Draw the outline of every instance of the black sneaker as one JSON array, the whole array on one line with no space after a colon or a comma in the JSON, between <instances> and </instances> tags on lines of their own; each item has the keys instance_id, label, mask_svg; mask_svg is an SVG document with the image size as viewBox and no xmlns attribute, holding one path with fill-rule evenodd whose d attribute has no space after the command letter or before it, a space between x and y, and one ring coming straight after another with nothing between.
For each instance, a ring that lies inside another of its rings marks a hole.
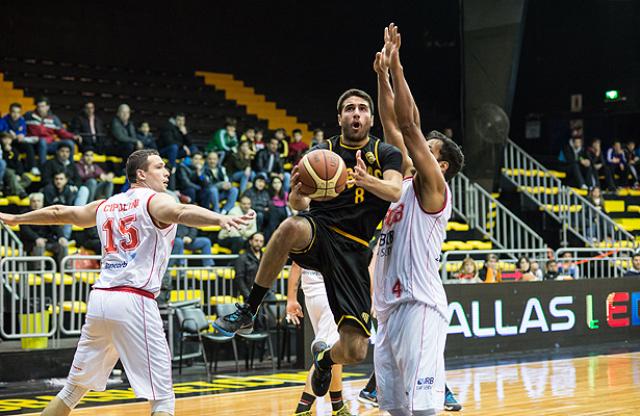
<instances>
[{"instance_id":1,"label":"black sneaker","mask_svg":"<svg viewBox=\"0 0 640 416\"><path fill-rule=\"evenodd\" d=\"M250 310L249 305L236 303L235 305L237 309L236 311L228 315L222 317L218 317L211 325L222 334L228 337L233 337L235 333L246 334L250 334L253 330L254 317Z\"/></svg>"},{"instance_id":2,"label":"black sneaker","mask_svg":"<svg viewBox=\"0 0 640 416\"><path fill-rule=\"evenodd\" d=\"M364 389L360 391L357 400L362 403L371 405L375 407L379 407L377 396L377 390L374 390L370 392Z\"/></svg>"},{"instance_id":3,"label":"black sneaker","mask_svg":"<svg viewBox=\"0 0 640 416\"><path fill-rule=\"evenodd\" d=\"M444 409L447 411L460 411L462 408L461 404L458 403L453 393L447 388L446 391L445 396Z\"/></svg>"},{"instance_id":4,"label":"black sneaker","mask_svg":"<svg viewBox=\"0 0 640 416\"><path fill-rule=\"evenodd\" d=\"M311 385L313 392L316 397L322 397L326 395L329 389L332 377L331 368L325 369L320 368L318 362L318 356L324 352L328 353L329 349L327 344L322 340L312 343L311 350L314 362L314 370L311 379Z\"/></svg>"}]
</instances>

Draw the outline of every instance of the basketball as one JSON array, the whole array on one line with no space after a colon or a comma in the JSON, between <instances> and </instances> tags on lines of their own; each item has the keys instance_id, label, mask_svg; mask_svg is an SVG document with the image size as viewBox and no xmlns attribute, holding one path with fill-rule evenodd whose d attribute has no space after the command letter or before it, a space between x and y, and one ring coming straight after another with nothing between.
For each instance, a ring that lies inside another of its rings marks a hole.
<instances>
[{"instance_id":1,"label":"basketball","mask_svg":"<svg viewBox=\"0 0 640 416\"><path fill-rule=\"evenodd\" d=\"M301 192L314 200L321 201L331 200L340 194L346 188L347 175L347 171L345 163L341 157L337 154L328 150L321 149L310 152L303 157L298 164L300 179L302 185Z\"/></svg>"}]
</instances>

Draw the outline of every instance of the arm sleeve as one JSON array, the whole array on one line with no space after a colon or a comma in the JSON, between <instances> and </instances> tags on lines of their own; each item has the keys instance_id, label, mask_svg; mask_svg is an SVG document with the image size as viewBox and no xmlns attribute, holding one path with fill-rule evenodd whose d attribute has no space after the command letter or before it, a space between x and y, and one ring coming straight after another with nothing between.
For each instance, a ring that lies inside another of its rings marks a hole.
<instances>
[{"instance_id":1,"label":"arm sleeve","mask_svg":"<svg viewBox=\"0 0 640 416\"><path fill-rule=\"evenodd\" d=\"M401 171L402 163L402 155L399 149L389 144L383 143L379 143L379 160L382 172L389 170L395 170L399 172Z\"/></svg>"}]
</instances>

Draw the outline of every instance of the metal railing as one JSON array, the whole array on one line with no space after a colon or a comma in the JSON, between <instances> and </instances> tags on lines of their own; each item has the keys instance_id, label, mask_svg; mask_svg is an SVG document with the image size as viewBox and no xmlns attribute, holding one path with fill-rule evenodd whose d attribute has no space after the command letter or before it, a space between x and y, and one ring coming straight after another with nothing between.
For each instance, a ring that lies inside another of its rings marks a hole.
<instances>
[{"instance_id":1,"label":"metal railing","mask_svg":"<svg viewBox=\"0 0 640 416\"><path fill-rule=\"evenodd\" d=\"M499 248L525 254L533 253L539 249L547 249L543 238L477 183L473 183L464 175L460 173L453 179L451 186L454 212L466 221L469 225L477 230Z\"/></svg>"},{"instance_id":2,"label":"metal railing","mask_svg":"<svg viewBox=\"0 0 640 416\"><path fill-rule=\"evenodd\" d=\"M5 224L0 222L0 257L21 256L23 255L23 244L19 237Z\"/></svg>"},{"instance_id":3,"label":"metal railing","mask_svg":"<svg viewBox=\"0 0 640 416\"><path fill-rule=\"evenodd\" d=\"M57 319L49 319L58 313L57 300L58 284L61 280L60 275L56 273L56 265L54 260L49 257L24 257L17 256L13 257L5 257L0 260L0 279L2 285L8 292L8 296L0 292L0 335L7 339L16 339L36 337L50 337L57 331Z\"/></svg>"},{"instance_id":4,"label":"metal railing","mask_svg":"<svg viewBox=\"0 0 640 416\"><path fill-rule=\"evenodd\" d=\"M503 175L523 192L541 208L561 224L562 236L562 242L565 247L568 243L567 232L570 232L590 247L595 242L610 242L627 241L632 248L636 246L635 238L607 215L570 187L566 186L539 162L533 158L511 140L507 140L504 149L504 160Z\"/></svg>"},{"instance_id":5,"label":"metal railing","mask_svg":"<svg viewBox=\"0 0 640 416\"><path fill-rule=\"evenodd\" d=\"M631 268L634 250L630 248L617 248L603 253L601 249L580 247L572 247L555 250L554 257L560 271L565 272L571 268L575 268L577 272L574 278L581 279L610 278L622 278L626 271ZM440 274L444 283L455 283L459 281L453 275L459 272L464 259L468 257L473 259L478 265L484 262L488 254L493 254L499 256L499 269L515 270L517 260L523 253L506 250L454 250L446 252L442 255ZM549 260L549 250L541 249L539 250L531 250L528 256L529 260L538 262L542 271ZM569 257L564 253L570 253Z\"/></svg>"}]
</instances>

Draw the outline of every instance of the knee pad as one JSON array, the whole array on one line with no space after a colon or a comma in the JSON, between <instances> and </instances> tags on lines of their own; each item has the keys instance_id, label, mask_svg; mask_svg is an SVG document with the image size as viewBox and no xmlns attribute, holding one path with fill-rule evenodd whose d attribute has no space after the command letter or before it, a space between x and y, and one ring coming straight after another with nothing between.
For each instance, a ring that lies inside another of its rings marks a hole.
<instances>
[{"instance_id":1,"label":"knee pad","mask_svg":"<svg viewBox=\"0 0 640 416\"><path fill-rule=\"evenodd\" d=\"M63 389L59 392L57 396L62 400L69 409L73 410L77 405L88 390L88 389L79 386L66 383Z\"/></svg>"},{"instance_id":2,"label":"knee pad","mask_svg":"<svg viewBox=\"0 0 640 416\"><path fill-rule=\"evenodd\" d=\"M175 407L175 395L167 398L156 400L150 400L151 406L152 414L158 412L165 412L174 415Z\"/></svg>"}]
</instances>

